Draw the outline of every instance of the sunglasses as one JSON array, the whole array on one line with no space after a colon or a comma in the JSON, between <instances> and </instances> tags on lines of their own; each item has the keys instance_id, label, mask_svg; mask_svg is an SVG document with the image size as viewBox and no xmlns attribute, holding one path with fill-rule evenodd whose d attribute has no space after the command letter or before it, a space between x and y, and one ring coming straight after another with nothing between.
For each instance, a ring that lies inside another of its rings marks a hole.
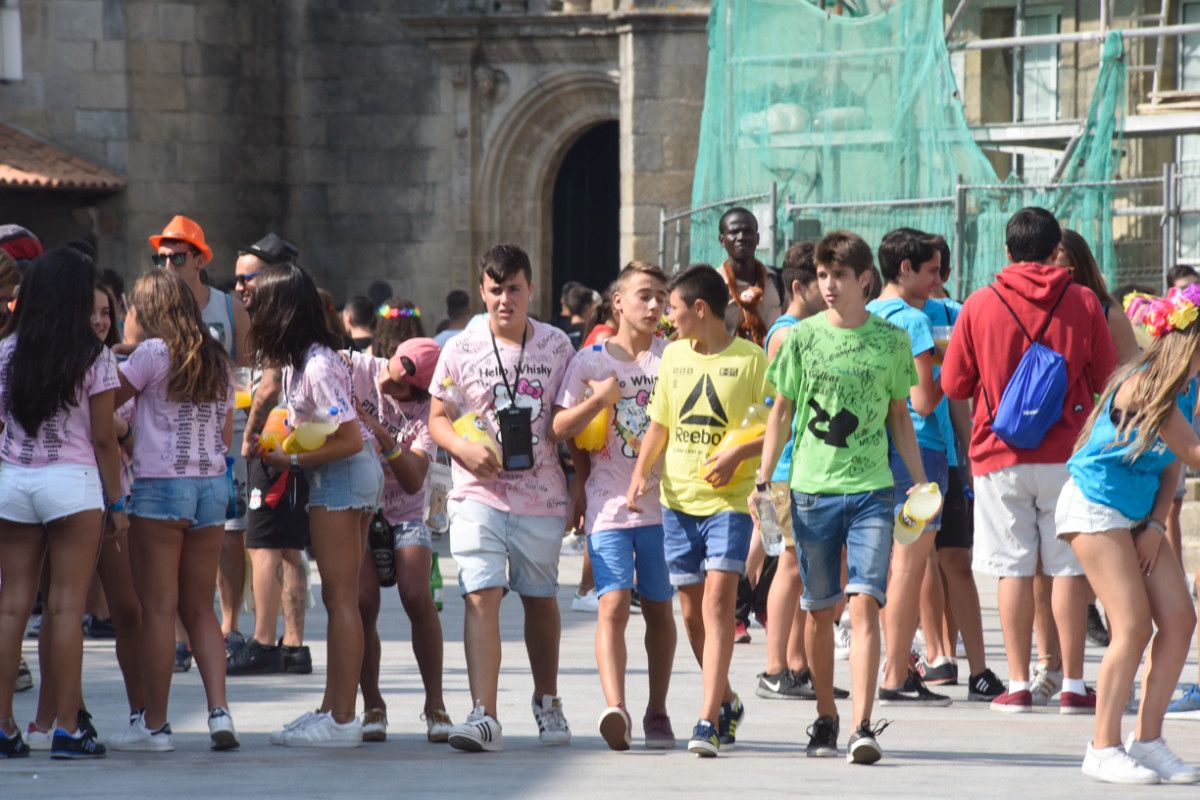
<instances>
[{"instance_id":1,"label":"sunglasses","mask_svg":"<svg viewBox=\"0 0 1200 800\"><path fill-rule=\"evenodd\" d=\"M254 272L238 275L235 278L235 285L244 285L254 280L261 272Z\"/></svg>"},{"instance_id":2,"label":"sunglasses","mask_svg":"<svg viewBox=\"0 0 1200 800\"><path fill-rule=\"evenodd\" d=\"M156 253L151 256L152 263L159 268L165 267L168 261L174 266L179 267L183 265L191 255L191 253L176 253L166 254Z\"/></svg>"}]
</instances>

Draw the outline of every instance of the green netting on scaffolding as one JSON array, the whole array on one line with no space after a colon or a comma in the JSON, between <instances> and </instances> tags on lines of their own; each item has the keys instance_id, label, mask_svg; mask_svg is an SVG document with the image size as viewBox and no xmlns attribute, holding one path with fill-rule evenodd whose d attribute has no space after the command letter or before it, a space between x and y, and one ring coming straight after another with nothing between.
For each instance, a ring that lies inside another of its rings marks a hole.
<instances>
[{"instance_id":1,"label":"green netting on scaffolding","mask_svg":"<svg viewBox=\"0 0 1200 800\"><path fill-rule=\"evenodd\" d=\"M773 181L778 186L778 221L777 239L810 238L841 227L860 233L874 248L887 230L907 225L955 239L955 180L974 186L997 186L1001 183L968 129L945 44L941 0L904 0L890 4L858 2L854 16L832 14L805 0L714 0L709 23L709 63L692 198L695 207L766 192ZM963 280L967 288L985 284L1004 263L1003 225L1011 211L1031 202L1047 206L1092 242L1105 271L1112 274L1111 193L1103 187L1035 192L1012 182L999 188L966 193L967 213L963 215ZM1114 33L1108 40L1084 135L1080 137L1062 177L1073 182L1109 180L1116 171L1113 132L1119 132L1125 80L1120 37ZM691 260L719 263L723 256L716 237L720 207L691 216ZM789 219L784 202L793 206Z\"/></svg>"}]
</instances>

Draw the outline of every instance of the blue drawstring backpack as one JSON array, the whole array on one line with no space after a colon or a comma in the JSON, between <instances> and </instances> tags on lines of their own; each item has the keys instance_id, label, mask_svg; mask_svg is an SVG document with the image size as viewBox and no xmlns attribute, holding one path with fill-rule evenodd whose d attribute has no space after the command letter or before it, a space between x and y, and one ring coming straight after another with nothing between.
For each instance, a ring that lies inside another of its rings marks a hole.
<instances>
[{"instance_id":1,"label":"blue drawstring backpack","mask_svg":"<svg viewBox=\"0 0 1200 800\"><path fill-rule=\"evenodd\" d=\"M1067 374L1065 360L1061 354L1039 342L1052 320L1055 311L1070 287L1069 282L1052 307L1036 336L1031 337L1009 304L994 286L989 286L1012 316L1027 341L1028 345L1007 385L994 412L986 388L982 387L992 429L1003 442L1016 449L1035 449L1040 446L1047 432L1061 419L1067 390Z\"/></svg>"}]
</instances>

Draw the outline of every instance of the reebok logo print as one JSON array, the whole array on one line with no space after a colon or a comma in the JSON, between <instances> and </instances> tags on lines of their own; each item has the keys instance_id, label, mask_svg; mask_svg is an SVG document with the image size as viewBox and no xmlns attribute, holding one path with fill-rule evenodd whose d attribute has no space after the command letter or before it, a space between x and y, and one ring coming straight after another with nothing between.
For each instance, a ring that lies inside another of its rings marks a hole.
<instances>
[{"instance_id":1,"label":"reebok logo print","mask_svg":"<svg viewBox=\"0 0 1200 800\"><path fill-rule=\"evenodd\" d=\"M693 389L685 400L680 413L680 424L691 425L700 425L724 429L728 424L728 417L720 401L711 378L707 375L703 375L697 382ZM702 397L709 413L703 413L704 409L700 406Z\"/></svg>"}]
</instances>

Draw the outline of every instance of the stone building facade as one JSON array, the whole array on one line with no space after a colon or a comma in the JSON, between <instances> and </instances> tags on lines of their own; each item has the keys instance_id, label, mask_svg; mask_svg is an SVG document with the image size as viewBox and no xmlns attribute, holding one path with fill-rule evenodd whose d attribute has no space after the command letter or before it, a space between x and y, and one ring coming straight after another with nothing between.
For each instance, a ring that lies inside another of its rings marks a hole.
<instances>
[{"instance_id":1,"label":"stone building facade","mask_svg":"<svg viewBox=\"0 0 1200 800\"><path fill-rule=\"evenodd\" d=\"M12 126L125 177L124 189L115 193L59 195L48 189L0 186L0 222L37 221L36 209L65 204L69 219L46 238L94 238L103 263L133 276L149 265L146 238L177 212L201 221L215 251L214 278L229 277L236 251L272 228L300 245L305 264L339 297L361 292L380 279L440 317L446 291L475 286L478 253L498 241L516 241L533 255L540 314L553 314L552 235L556 176L571 147L592 127L616 121L619 132L619 259L656 259L659 208L688 204L705 77L707 3L646 0L183 0L0 0L20 9L24 76L0 85L0 125ZM592 285L601 286L619 265L601 266ZM586 210L589 198L567 186L566 197Z\"/></svg>"}]
</instances>

